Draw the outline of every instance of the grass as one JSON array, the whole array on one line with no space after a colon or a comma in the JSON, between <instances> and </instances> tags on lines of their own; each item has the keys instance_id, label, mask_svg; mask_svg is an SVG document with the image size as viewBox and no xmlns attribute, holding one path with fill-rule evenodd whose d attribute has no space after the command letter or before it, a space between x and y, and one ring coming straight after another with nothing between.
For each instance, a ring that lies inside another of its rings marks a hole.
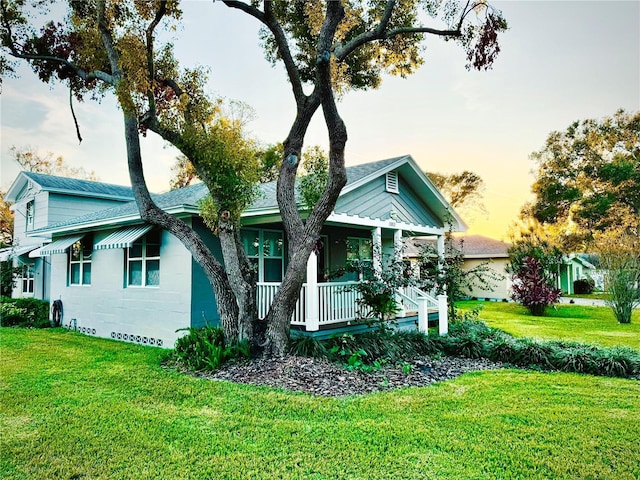
<instances>
[{"instance_id":1,"label":"grass","mask_svg":"<svg viewBox=\"0 0 640 480\"><path fill-rule=\"evenodd\" d=\"M166 353L159 349L88 337L58 329L45 331L2 328L0 332L1 351L0 368L0 477L6 479L206 479L261 478L304 479L575 479L594 478L637 479L640 475L640 453L636 447L640 432L640 381L556 373L550 374L509 370L468 374L451 381L432 386L343 399L322 398L264 388L209 381L164 370L158 364Z\"/></svg>"},{"instance_id":2,"label":"grass","mask_svg":"<svg viewBox=\"0 0 640 480\"><path fill-rule=\"evenodd\" d=\"M500 329L515 336L536 338L552 340L562 340L575 341L606 346L626 346L640 350L640 310L636 309L633 314L631 324L619 324L615 318L610 308L561 304L547 310L545 317L536 317L531 315L526 308L514 303L471 301L457 302L458 307L463 310L470 310L479 305L483 307L478 317L492 327Z\"/></svg>"}]
</instances>

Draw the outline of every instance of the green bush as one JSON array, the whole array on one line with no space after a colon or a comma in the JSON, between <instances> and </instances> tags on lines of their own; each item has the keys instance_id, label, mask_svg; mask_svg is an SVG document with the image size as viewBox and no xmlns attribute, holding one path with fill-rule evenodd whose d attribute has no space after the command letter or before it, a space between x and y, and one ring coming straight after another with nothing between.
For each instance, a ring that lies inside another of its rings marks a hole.
<instances>
[{"instance_id":1,"label":"green bush","mask_svg":"<svg viewBox=\"0 0 640 480\"><path fill-rule=\"evenodd\" d=\"M591 346L573 342L539 341L527 338L516 338L500 330L492 328L478 320L461 320L450 323L449 335L442 336L417 332L380 330L367 332L359 335L345 334L322 341L304 337L293 340L290 350L300 355L327 358L331 361L342 364L351 369L357 368L367 371L387 363L407 366L406 362L421 356L447 355L471 358L485 358L521 367L547 371L556 370L605 376L628 377L640 377L640 353L630 348L611 348Z\"/></svg>"},{"instance_id":2,"label":"green bush","mask_svg":"<svg viewBox=\"0 0 640 480\"><path fill-rule=\"evenodd\" d=\"M574 293L577 294L590 294L594 291L595 287L595 281L590 278L586 279L581 279L573 281Z\"/></svg>"},{"instance_id":3,"label":"green bush","mask_svg":"<svg viewBox=\"0 0 640 480\"><path fill-rule=\"evenodd\" d=\"M49 319L49 302L31 298L18 298L0 297L0 326L5 327L10 326L28 328L46 328L51 326Z\"/></svg>"},{"instance_id":4,"label":"green bush","mask_svg":"<svg viewBox=\"0 0 640 480\"><path fill-rule=\"evenodd\" d=\"M172 355L174 360L180 365L188 369L196 371L214 371L218 369L225 363L233 359L240 358L249 358L250 354L250 348L247 342L237 344L225 345L223 329L216 327L206 326L201 328L191 328L187 329L188 333L176 341L175 347Z\"/></svg>"}]
</instances>

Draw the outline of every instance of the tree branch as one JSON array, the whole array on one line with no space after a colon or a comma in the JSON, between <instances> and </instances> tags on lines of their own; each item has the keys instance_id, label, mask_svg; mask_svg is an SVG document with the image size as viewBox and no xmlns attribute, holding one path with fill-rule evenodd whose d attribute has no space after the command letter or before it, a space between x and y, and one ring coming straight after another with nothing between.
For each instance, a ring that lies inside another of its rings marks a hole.
<instances>
[{"instance_id":1,"label":"tree branch","mask_svg":"<svg viewBox=\"0 0 640 480\"><path fill-rule=\"evenodd\" d=\"M154 37L154 33L155 29L166 13L167 9L167 0L161 0L158 6L154 20L151 22L146 31L146 43L147 67L149 79L152 83L155 79L155 67L153 55ZM150 111L155 115L156 107L153 91L146 92Z\"/></svg>"},{"instance_id":2,"label":"tree branch","mask_svg":"<svg viewBox=\"0 0 640 480\"><path fill-rule=\"evenodd\" d=\"M231 0L223 0L223 3L229 7L238 9L254 17L266 26L273 35L278 47L278 51L284 63L292 88L295 100L299 104L304 101L305 97L299 72L290 50L286 36L281 26L273 13L270 1L264 1L264 12L251 5L239 1Z\"/></svg>"},{"instance_id":3,"label":"tree branch","mask_svg":"<svg viewBox=\"0 0 640 480\"><path fill-rule=\"evenodd\" d=\"M122 71L119 65L119 56L114 43L112 35L107 26L107 21L105 15L105 0L97 0L97 17L98 29L100 33L103 45L105 48L110 64L114 81L113 85L116 86L115 84L122 78Z\"/></svg>"}]
</instances>

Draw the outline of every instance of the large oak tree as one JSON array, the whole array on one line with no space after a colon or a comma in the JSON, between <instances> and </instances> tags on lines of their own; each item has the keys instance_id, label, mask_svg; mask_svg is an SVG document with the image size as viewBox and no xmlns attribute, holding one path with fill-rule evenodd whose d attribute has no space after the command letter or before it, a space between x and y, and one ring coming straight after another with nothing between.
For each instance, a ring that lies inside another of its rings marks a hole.
<instances>
[{"instance_id":1,"label":"large oak tree","mask_svg":"<svg viewBox=\"0 0 640 480\"><path fill-rule=\"evenodd\" d=\"M297 111L285 140L276 193L289 246L289 262L284 278L266 319L266 332L263 345L267 354L283 355L287 344L290 319L304 279L307 260L319 239L322 226L332 210L346 179L344 153L348 130L340 117L336 97L352 89L377 88L384 72L405 76L411 74L423 62L420 42L428 35L458 41L467 52L468 68L489 69L499 51L498 34L507 28L503 16L484 1L388 1L335 2L253 2L223 1L226 6L255 18L262 25L264 45L269 60L284 63ZM134 0L115 2L104 0L70 1L71 15L64 24L48 24L38 33L29 22L24 11L25 1L0 0L2 19L2 43L4 51L14 58L27 60L45 82L56 76L67 83L78 98L106 90L115 91L123 112L130 179L142 218L167 230L181 240L208 275L216 295L225 331L231 334L238 323L238 307L242 302L223 267L189 226L158 208L151 199L144 178L140 154L139 129L150 129L177 146L194 165L199 175L219 178L208 169L225 167L228 143L220 139L220 131L233 136L233 131L225 130L224 120L216 117L215 103L204 97L202 70L184 70L173 56L170 44L156 45L156 29L172 21L179 21L181 13L177 1ZM295 198L296 179L306 132L314 114L321 108L329 137L329 169L327 182L318 200L305 219L300 216ZM237 210L226 206L214 198L220 218L228 222L230 238L237 237ZM225 175L224 186L228 182L246 188L249 183ZM242 269L241 249L236 252ZM3 58L0 68L9 66Z\"/></svg>"}]
</instances>

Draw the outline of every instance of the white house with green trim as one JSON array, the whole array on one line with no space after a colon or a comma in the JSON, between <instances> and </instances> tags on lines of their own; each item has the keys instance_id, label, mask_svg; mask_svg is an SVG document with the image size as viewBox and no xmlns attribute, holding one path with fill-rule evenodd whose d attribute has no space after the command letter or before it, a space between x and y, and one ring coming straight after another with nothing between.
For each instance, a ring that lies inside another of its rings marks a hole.
<instances>
[{"instance_id":1,"label":"white house with green trim","mask_svg":"<svg viewBox=\"0 0 640 480\"><path fill-rule=\"evenodd\" d=\"M171 347L183 328L217 323L219 319L214 295L205 274L183 245L172 235L142 222L129 188L114 190L113 197L92 196L84 181L42 176L22 172L9 190L17 219L27 215L28 207L35 211L52 209L51 185L66 180L65 201L69 203L68 214L56 217L51 212L30 228L16 221L16 235L30 239L30 252L14 251L14 261L21 262L28 258L48 267L42 271L43 287L30 293L17 289L16 295L29 294L49 300L62 299L64 310L63 323L91 335L162 346ZM346 184L322 232L323 247L309 258L306 283L291 322L293 328L316 334L355 326L359 317L355 291L344 288L359 279L349 275L328 281L326 274L345 266L348 260L357 257L379 262L371 252L382 251L385 256L400 251L404 238L418 236L434 236L440 248L444 249L444 236L452 223L453 231L465 230L464 223L410 156L407 155L348 168ZM276 186L273 182L260 185L261 195L242 216L241 236L248 255L256 267L259 316L264 317L283 277L287 262L287 244L275 195ZM159 207L183 220L198 232L216 256L222 259L218 240L205 225L199 214L199 202L208 194L205 185L199 184L153 196ZM440 332L447 332L446 298L437 299L415 289L397 292L405 310L398 313L399 321L427 329L428 313L440 317ZM96 181L95 192L115 188ZM74 193L76 188L87 194Z\"/></svg>"}]
</instances>

